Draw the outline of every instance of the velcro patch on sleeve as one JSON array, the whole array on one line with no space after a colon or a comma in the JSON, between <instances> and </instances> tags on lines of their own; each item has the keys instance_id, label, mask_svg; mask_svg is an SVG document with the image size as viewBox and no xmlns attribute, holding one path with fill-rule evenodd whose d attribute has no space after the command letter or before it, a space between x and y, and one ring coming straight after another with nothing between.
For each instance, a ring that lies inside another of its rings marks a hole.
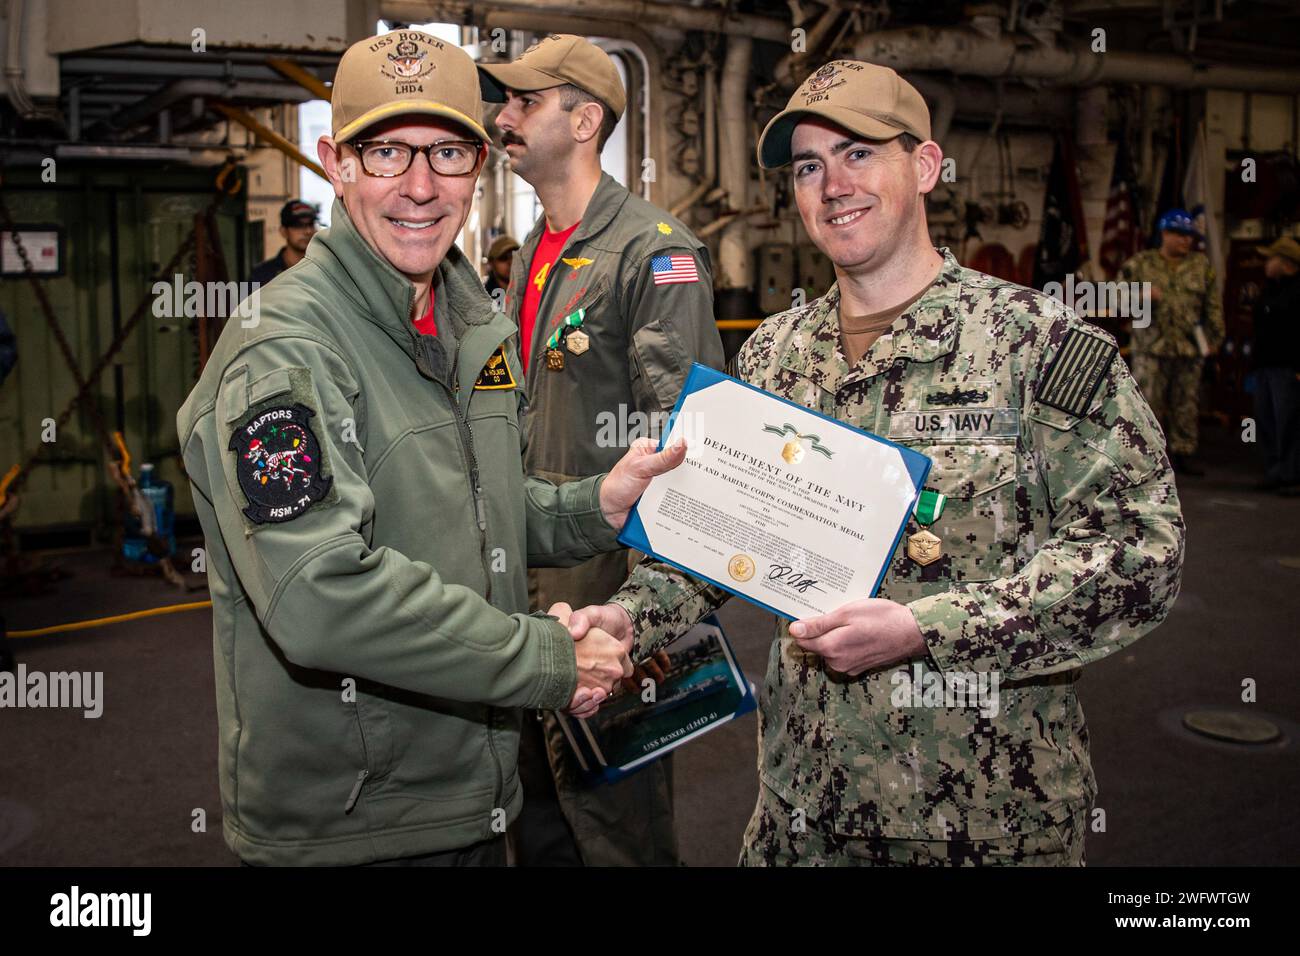
<instances>
[{"instance_id":1,"label":"velcro patch on sleeve","mask_svg":"<svg viewBox=\"0 0 1300 956\"><path fill-rule=\"evenodd\" d=\"M300 403L291 403L262 409L252 414L232 432L228 447L236 456L235 469L239 485L248 502L243 514L256 524L283 522L297 518L329 493L333 477L323 475L321 446L309 423L315 413Z\"/></svg>"},{"instance_id":2,"label":"velcro patch on sleeve","mask_svg":"<svg viewBox=\"0 0 1300 956\"><path fill-rule=\"evenodd\" d=\"M516 387L516 383L506 357L504 344L501 344L489 358L480 373L474 385L474 389L511 389Z\"/></svg>"},{"instance_id":3,"label":"velcro patch on sleeve","mask_svg":"<svg viewBox=\"0 0 1300 956\"><path fill-rule=\"evenodd\" d=\"M1040 403L1077 416L1084 415L1118 350L1115 345L1104 339L1077 329L1070 329L1063 343L1044 375L1036 397Z\"/></svg>"}]
</instances>

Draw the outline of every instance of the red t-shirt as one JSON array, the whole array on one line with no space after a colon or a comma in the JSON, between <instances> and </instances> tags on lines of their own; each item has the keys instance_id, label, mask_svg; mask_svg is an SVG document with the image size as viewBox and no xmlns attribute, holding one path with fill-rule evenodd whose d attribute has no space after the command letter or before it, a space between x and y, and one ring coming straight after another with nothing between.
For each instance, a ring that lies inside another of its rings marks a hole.
<instances>
[{"instance_id":1,"label":"red t-shirt","mask_svg":"<svg viewBox=\"0 0 1300 956\"><path fill-rule=\"evenodd\" d=\"M437 328L434 319L434 291L431 287L429 295L429 302L427 310L421 317L413 321L414 326L421 334L437 336Z\"/></svg>"},{"instance_id":2,"label":"red t-shirt","mask_svg":"<svg viewBox=\"0 0 1300 956\"><path fill-rule=\"evenodd\" d=\"M550 270L562 251L568 239L580 223L576 223L568 229L559 233L552 232L548 227L544 227L543 234L529 268L528 279L520 314L520 344L521 360L526 371L529 361L529 351L533 335L541 293Z\"/></svg>"}]
</instances>

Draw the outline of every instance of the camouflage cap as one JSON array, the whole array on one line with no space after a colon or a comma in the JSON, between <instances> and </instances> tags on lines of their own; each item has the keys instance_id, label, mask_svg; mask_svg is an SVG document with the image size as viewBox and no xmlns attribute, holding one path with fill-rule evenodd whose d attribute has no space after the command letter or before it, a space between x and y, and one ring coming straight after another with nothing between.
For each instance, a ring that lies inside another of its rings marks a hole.
<instances>
[{"instance_id":1,"label":"camouflage cap","mask_svg":"<svg viewBox=\"0 0 1300 956\"><path fill-rule=\"evenodd\" d=\"M604 103L620 119L626 107L626 93L618 71L609 55L586 39L575 35L549 34L530 47L515 61L505 64L480 64L478 68L485 77L484 98L490 102L505 102L505 90L530 91L546 89L565 84L571 84Z\"/></svg>"},{"instance_id":2,"label":"camouflage cap","mask_svg":"<svg viewBox=\"0 0 1300 956\"><path fill-rule=\"evenodd\" d=\"M791 142L794 129L806 116L819 116L870 140L888 140L907 132L923 141L930 139L930 117L927 105L919 92L890 68L859 61L837 60L824 65L807 78L790 99L786 108L768 123L759 139L758 160L763 168L776 168L791 163Z\"/></svg>"},{"instance_id":3,"label":"camouflage cap","mask_svg":"<svg viewBox=\"0 0 1300 956\"><path fill-rule=\"evenodd\" d=\"M1300 243L1293 237L1285 236L1276 240L1269 245L1259 247L1259 253L1267 257L1277 256L1287 259L1300 266Z\"/></svg>"},{"instance_id":4,"label":"camouflage cap","mask_svg":"<svg viewBox=\"0 0 1300 956\"><path fill-rule=\"evenodd\" d=\"M331 96L333 138L344 142L374 123L395 116L410 114L431 115L455 121L485 143L490 139L483 126L483 105L480 82L472 58L458 47L420 31L400 30L371 37L353 44L339 60Z\"/></svg>"}]
</instances>

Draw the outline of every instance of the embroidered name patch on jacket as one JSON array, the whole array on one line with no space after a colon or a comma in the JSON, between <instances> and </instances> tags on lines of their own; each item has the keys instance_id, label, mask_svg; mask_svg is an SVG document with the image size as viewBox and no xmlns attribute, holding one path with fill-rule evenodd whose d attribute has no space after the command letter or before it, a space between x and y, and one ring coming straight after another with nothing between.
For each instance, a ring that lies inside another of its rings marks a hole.
<instances>
[{"instance_id":1,"label":"embroidered name patch on jacket","mask_svg":"<svg viewBox=\"0 0 1300 956\"><path fill-rule=\"evenodd\" d=\"M515 388L516 384L507 361L503 343L488 359L474 385L474 389L508 389Z\"/></svg>"},{"instance_id":2,"label":"embroidered name patch on jacket","mask_svg":"<svg viewBox=\"0 0 1300 956\"><path fill-rule=\"evenodd\" d=\"M320 446L309 422L314 413L302 404L295 403L262 410L251 416L232 433L228 447L236 456L236 472L240 488L249 502L243 513L254 523L282 522L297 518L329 492L333 478L322 475Z\"/></svg>"}]
</instances>

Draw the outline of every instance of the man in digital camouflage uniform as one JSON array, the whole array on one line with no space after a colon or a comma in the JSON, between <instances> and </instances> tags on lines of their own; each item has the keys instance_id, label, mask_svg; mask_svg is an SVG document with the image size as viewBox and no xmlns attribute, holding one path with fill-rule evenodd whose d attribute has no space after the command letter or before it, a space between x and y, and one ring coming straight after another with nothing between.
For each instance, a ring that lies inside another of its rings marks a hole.
<instances>
[{"instance_id":1,"label":"man in digital camouflage uniform","mask_svg":"<svg viewBox=\"0 0 1300 956\"><path fill-rule=\"evenodd\" d=\"M514 172L534 187L544 211L515 258L505 300L505 313L519 326L529 405L525 421L528 471L555 482L607 469L622 453L623 435L646 434L672 410L693 361L721 368L723 353L713 314L712 280L707 248L677 219L631 192L601 170L600 152L626 107L626 94L614 63L604 51L577 35L547 35L512 63L480 65L480 70L505 105L496 120ZM522 864L675 865L678 860L672 806L671 754L614 783L584 784L555 713L539 711L523 732L520 766L526 794L524 809L511 834L517 860ZM628 550L599 555L574 568L536 568L530 574L534 607L546 608L556 601L589 603L606 599L628 576Z\"/></svg>"},{"instance_id":2,"label":"man in digital camouflage uniform","mask_svg":"<svg viewBox=\"0 0 1300 956\"><path fill-rule=\"evenodd\" d=\"M1198 447L1199 392L1205 359L1216 352L1225 336L1221 299L1216 288L1214 271L1205 253L1191 251L1196 233L1193 217L1183 209L1168 210L1157 223L1162 237L1160 248L1141 251L1121 266L1120 278L1129 282L1150 282L1153 307L1149 326L1132 330L1130 361L1141 391L1166 432L1169 452L1175 470L1195 477L1205 473L1193 459Z\"/></svg>"},{"instance_id":3,"label":"man in digital camouflage uniform","mask_svg":"<svg viewBox=\"0 0 1300 956\"><path fill-rule=\"evenodd\" d=\"M838 281L821 300L768 318L738 353L737 377L812 409L916 449L934 461L924 490L876 597L854 601L819 619L779 624L760 701L759 744L760 797L744 838L741 862L746 865L965 864L1081 865L1088 810L1097 792L1075 683L1082 667L1128 645L1164 619L1179 589L1184 525L1160 429L1109 337L1045 295L966 268L929 242L923 203L939 174L943 153L929 138L929 115L921 96L891 70L855 61L834 61L813 74L763 132L758 155L766 168L793 162L794 194L810 238L834 262ZM609 603L573 612L571 633L596 623L622 639L637 660L726 601L728 593L647 559ZM956 694L971 684L991 691L977 708Z\"/></svg>"}]
</instances>

